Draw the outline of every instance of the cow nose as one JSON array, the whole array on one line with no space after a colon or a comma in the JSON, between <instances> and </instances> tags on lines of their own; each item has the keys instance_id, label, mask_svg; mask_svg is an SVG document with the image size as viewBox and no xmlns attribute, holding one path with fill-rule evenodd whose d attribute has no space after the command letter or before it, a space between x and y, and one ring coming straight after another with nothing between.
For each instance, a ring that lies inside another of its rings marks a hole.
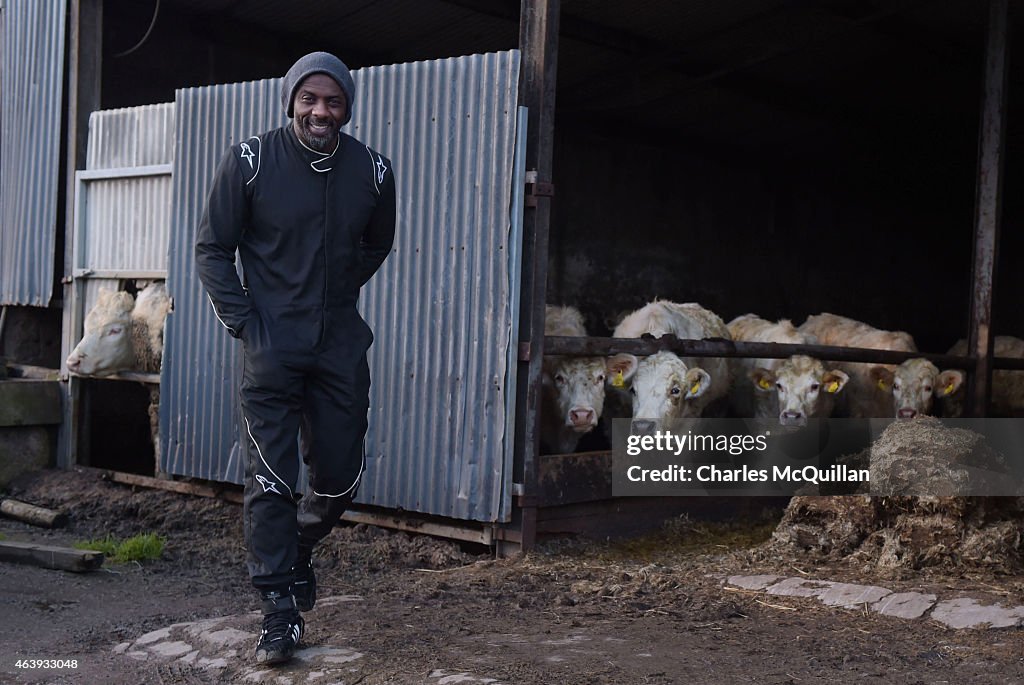
<instances>
[{"instance_id":1,"label":"cow nose","mask_svg":"<svg viewBox=\"0 0 1024 685\"><path fill-rule=\"evenodd\" d=\"M81 363L80 359L76 357L69 357L66 363L69 370L73 371L77 371Z\"/></svg>"},{"instance_id":2,"label":"cow nose","mask_svg":"<svg viewBox=\"0 0 1024 685\"><path fill-rule=\"evenodd\" d=\"M780 423L783 425L803 425L806 423L806 419L802 412L788 410L781 412L780 419Z\"/></svg>"},{"instance_id":3,"label":"cow nose","mask_svg":"<svg viewBox=\"0 0 1024 685\"><path fill-rule=\"evenodd\" d=\"M631 421L631 433L639 435L648 435L653 433L656 426L656 422L652 420L640 419Z\"/></svg>"},{"instance_id":4,"label":"cow nose","mask_svg":"<svg viewBox=\"0 0 1024 685\"><path fill-rule=\"evenodd\" d=\"M570 423L577 428L585 428L593 426L596 423L594 410L590 408L572 408L569 413Z\"/></svg>"},{"instance_id":5,"label":"cow nose","mask_svg":"<svg viewBox=\"0 0 1024 685\"><path fill-rule=\"evenodd\" d=\"M902 408L898 410L898 418L903 419L910 419L915 417L918 413L915 409L909 408Z\"/></svg>"}]
</instances>

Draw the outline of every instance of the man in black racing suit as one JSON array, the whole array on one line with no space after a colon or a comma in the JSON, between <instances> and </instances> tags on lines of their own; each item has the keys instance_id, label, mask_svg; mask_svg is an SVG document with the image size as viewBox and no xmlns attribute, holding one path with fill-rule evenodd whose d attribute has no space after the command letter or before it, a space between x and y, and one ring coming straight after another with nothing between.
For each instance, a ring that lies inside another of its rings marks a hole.
<instances>
[{"instance_id":1,"label":"man in black racing suit","mask_svg":"<svg viewBox=\"0 0 1024 685\"><path fill-rule=\"evenodd\" d=\"M316 596L311 551L339 519L354 496L363 471L370 383L366 353L374 337L356 308L360 288L377 271L392 249L396 217L395 181L390 160L340 130L351 118L355 87L348 69L337 57L319 51L302 57L288 71L282 87L282 103L292 123L233 145L221 159L195 242L196 268L218 318L232 336L243 340L244 366L241 388L241 440L245 453L244 527L250 577L261 598L263 629L255 654L258 663L280 663L290 659L305 627L300 611L311 609ZM309 467L311 483L296 506L300 424L303 456ZM244 270L244 287L235 266L236 248Z\"/></svg>"}]
</instances>

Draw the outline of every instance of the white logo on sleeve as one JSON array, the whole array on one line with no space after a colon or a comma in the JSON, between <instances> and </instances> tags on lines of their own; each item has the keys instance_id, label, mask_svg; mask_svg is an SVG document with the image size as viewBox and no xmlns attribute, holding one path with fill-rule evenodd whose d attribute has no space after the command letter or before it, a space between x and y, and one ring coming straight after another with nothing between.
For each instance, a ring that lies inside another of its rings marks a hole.
<instances>
[{"instance_id":1,"label":"white logo on sleeve","mask_svg":"<svg viewBox=\"0 0 1024 685\"><path fill-rule=\"evenodd\" d=\"M264 493L271 492L278 494L282 494L277 489L277 484L274 482L269 480L258 474L255 477L255 478L263 488Z\"/></svg>"},{"instance_id":2,"label":"white logo on sleeve","mask_svg":"<svg viewBox=\"0 0 1024 685\"><path fill-rule=\"evenodd\" d=\"M377 170L378 184L383 183L384 177L388 167L384 164L382 157L378 154L376 164Z\"/></svg>"},{"instance_id":3,"label":"white logo on sleeve","mask_svg":"<svg viewBox=\"0 0 1024 685\"><path fill-rule=\"evenodd\" d=\"M243 142L240 146L242 150L241 157L245 159L250 164L250 168L254 168L253 161L252 161L255 156L250 147L247 143Z\"/></svg>"}]
</instances>

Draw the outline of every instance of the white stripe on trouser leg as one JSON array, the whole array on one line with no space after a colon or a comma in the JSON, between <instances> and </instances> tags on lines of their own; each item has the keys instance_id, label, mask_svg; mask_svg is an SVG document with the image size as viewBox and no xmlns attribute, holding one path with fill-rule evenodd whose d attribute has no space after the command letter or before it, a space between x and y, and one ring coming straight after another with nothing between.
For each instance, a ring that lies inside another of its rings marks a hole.
<instances>
[{"instance_id":1,"label":"white stripe on trouser leg","mask_svg":"<svg viewBox=\"0 0 1024 685\"><path fill-rule=\"evenodd\" d=\"M328 494L317 492L314 487L312 490L314 495L333 498L345 496L354 490L358 485L365 470L365 448L361 460L360 470L353 484L346 490L338 494Z\"/></svg>"},{"instance_id":2,"label":"white stripe on trouser leg","mask_svg":"<svg viewBox=\"0 0 1024 685\"><path fill-rule=\"evenodd\" d=\"M246 418L243 413L243 418L245 421L248 434L254 445L261 460L268 470L288 491L290 497L295 498L292 490L284 480L280 478L269 465L264 458L258 444L251 431L251 428L247 416Z\"/></svg>"}]
</instances>

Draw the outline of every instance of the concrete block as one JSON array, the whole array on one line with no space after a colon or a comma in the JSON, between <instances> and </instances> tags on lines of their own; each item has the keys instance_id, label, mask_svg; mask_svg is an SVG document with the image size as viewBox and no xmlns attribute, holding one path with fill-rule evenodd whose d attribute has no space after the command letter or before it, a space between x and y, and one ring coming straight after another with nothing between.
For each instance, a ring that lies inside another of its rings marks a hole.
<instances>
[{"instance_id":1,"label":"concrete block","mask_svg":"<svg viewBox=\"0 0 1024 685\"><path fill-rule=\"evenodd\" d=\"M16 477L27 472L52 467L55 462L55 436L53 428L38 426L19 426L17 427L0 427L0 488L4 488Z\"/></svg>"},{"instance_id":2,"label":"concrete block","mask_svg":"<svg viewBox=\"0 0 1024 685\"><path fill-rule=\"evenodd\" d=\"M912 592L889 594L871 606L872 610L887 616L909 619L915 619L924 615L936 603L937 595Z\"/></svg>"},{"instance_id":3,"label":"concrete block","mask_svg":"<svg viewBox=\"0 0 1024 685\"><path fill-rule=\"evenodd\" d=\"M842 583L836 583L819 596L820 601L829 606L834 606L850 608L854 608L867 604L873 604L892 592L888 589L876 586Z\"/></svg>"},{"instance_id":4,"label":"concrete block","mask_svg":"<svg viewBox=\"0 0 1024 685\"><path fill-rule=\"evenodd\" d=\"M828 581L814 580L802 578L788 578L767 588L767 594L783 596L802 597L818 597L826 592L836 583L832 581Z\"/></svg>"},{"instance_id":5,"label":"concrete block","mask_svg":"<svg viewBox=\"0 0 1024 685\"><path fill-rule=\"evenodd\" d=\"M982 605L976 600L968 598L958 598L937 603L930 617L952 628L1003 628L1020 626L1024 621L1024 606L1018 606L1007 608L1000 605Z\"/></svg>"},{"instance_id":6,"label":"concrete block","mask_svg":"<svg viewBox=\"0 0 1024 685\"><path fill-rule=\"evenodd\" d=\"M59 381L49 381L30 379L7 379L0 382L0 427L20 426L55 425L62 423L61 387Z\"/></svg>"},{"instance_id":7,"label":"concrete block","mask_svg":"<svg viewBox=\"0 0 1024 685\"><path fill-rule=\"evenodd\" d=\"M778 581L782 577L775 575L764 575L742 576L730 576L727 580L727 584L737 587L750 590L762 590Z\"/></svg>"}]
</instances>

